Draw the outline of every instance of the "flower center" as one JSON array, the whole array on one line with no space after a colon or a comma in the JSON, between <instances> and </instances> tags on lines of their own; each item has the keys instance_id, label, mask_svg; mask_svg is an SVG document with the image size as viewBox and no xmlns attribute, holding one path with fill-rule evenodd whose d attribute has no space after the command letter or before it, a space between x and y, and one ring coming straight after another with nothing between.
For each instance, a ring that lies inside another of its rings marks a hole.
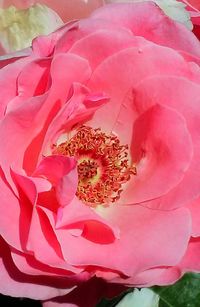
<instances>
[{"instance_id":1,"label":"flower center","mask_svg":"<svg viewBox=\"0 0 200 307\"><path fill-rule=\"evenodd\" d=\"M101 204L107 206L110 202L115 203L120 197L121 192L123 191L122 186L130 179L131 175L136 174L136 167L129 164L128 153L128 145L120 145L120 141L118 137L112 134L108 135L102 132L101 129L95 129L85 126L81 126L70 140L58 145L55 151L56 154L60 154L76 158L78 162L78 186L76 194L78 198L88 205L94 207Z\"/></svg>"}]
</instances>

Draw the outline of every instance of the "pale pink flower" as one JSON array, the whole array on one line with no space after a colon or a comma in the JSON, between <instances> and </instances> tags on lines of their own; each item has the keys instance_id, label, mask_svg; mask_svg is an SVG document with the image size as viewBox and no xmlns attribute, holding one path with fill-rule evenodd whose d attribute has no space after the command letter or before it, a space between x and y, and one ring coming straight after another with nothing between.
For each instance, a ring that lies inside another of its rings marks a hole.
<instances>
[{"instance_id":1,"label":"pale pink flower","mask_svg":"<svg viewBox=\"0 0 200 307\"><path fill-rule=\"evenodd\" d=\"M165 285L173 283L188 271L200 271L200 217L200 183L198 179L200 171L200 110L199 106L200 88L200 44L195 35L183 25L170 19L152 2L105 5L94 12L90 18L70 22L52 34L34 39L32 49L1 61L0 80L1 103L0 108L0 160L1 170L0 189L1 193L0 212L0 292L12 296L28 297L45 301L44 306L81 306L94 307L101 296L111 297L129 286L147 287L153 285Z\"/></svg>"}]
</instances>

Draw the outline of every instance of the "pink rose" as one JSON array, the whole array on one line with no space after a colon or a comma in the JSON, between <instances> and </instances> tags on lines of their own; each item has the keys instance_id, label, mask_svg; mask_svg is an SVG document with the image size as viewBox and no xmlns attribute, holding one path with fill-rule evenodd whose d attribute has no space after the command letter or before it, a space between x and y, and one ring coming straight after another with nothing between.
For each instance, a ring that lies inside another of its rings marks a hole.
<instances>
[{"instance_id":1,"label":"pink rose","mask_svg":"<svg viewBox=\"0 0 200 307\"><path fill-rule=\"evenodd\" d=\"M200 253L200 208L199 204L200 188L199 174L200 170L200 71L199 66L200 44L196 37L182 25L171 20L152 2L107 5L99 9L88 19L69 23L56 32L48 36L42 36L34 40L32 50L26 55L22 53L13 58L1 61L0 80L1 99L0 148L1 182L0 223L1 238L0 259L0 291L4 294L43 300L45 307L53 306L62 303L66 306L93 307L101 296L111 296L122 290L124 286L138 286L165 285L173 283L187 271L200 271L199 257Z\"/></svg>"}]
</instances>

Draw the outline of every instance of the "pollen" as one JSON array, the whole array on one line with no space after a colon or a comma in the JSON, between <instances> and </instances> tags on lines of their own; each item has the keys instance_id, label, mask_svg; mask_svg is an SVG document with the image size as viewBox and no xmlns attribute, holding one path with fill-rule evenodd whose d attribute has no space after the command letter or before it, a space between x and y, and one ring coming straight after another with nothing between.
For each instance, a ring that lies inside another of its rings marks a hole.
<instances>
[{"instance_id":1,"label":"pollen","mask_svg":"<svg viewBox=\"0 0 200 307\"><path fill-rule=\"evenodd\" d=\"M76 194L78 198L86 204L93 207L100 205L108 206L110 203L114 203L119 200L125 183L130 179L132 175L136 175L136 166L130 165L128 155L129 157L128 145L121 145L118 137L113 134L107 135L106 133L102 132L100 128L94 129L87 126L80 126L77 130L73 137L67 141L57 146L55 152L66 156L73 157L77 160L78 166L77 165L78 173L78 185Z\"/></svg>"}]
</instances>

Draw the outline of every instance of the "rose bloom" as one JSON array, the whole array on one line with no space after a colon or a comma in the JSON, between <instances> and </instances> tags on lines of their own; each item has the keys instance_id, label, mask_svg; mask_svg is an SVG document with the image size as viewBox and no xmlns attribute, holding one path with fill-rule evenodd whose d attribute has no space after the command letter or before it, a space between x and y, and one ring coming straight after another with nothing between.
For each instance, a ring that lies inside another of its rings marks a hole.
<instances>
[{"instance_id":1,"label":"rose bloom","mask_svg":"<svg viewBox=\"0 0 200 307\"><path fill-rule=\"evenodd\" d=\"M68 23L52 35L35 38L31 51L6 60L1 59L0 82L1 97L0 148L1 182L0 223L1 238L0 259L0 290L2 294L43 300L45 307L58 305L93 307L102 296L110 297L131 286L143 287L172 284L188 271L200 271L200 208L199 204L200 186L199 176L200 172L200 71L199 66L200 44L196 37L183 25L168 18L154 2L105 5L93 13L90 18Z\"/></svg>"}]
</instances>

